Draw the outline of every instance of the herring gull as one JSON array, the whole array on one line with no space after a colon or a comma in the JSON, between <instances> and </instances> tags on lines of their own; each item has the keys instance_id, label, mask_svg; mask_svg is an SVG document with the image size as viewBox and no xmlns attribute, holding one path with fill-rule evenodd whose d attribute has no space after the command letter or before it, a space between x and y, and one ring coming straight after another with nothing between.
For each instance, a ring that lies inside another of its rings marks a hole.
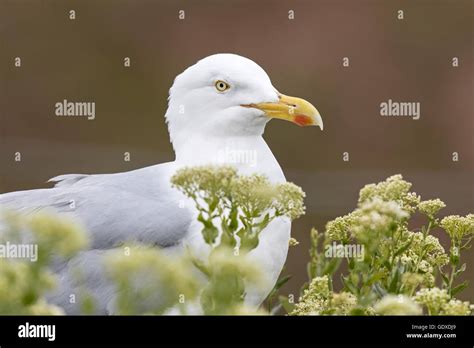
<instances>
[{"instance_id":1,"label":"herring gull","mask_svg":"<svg viewBox=\"0 0 474 348\"><path fill-rule=\"evenodd\" d=\"M187 166L231 163L243 174L257 173L266 175L273 183L286 182L283 171L262 136L267 122L274 118L290 121L300 126L316 125L323 129L322 119L315 107L305 100L285 95L275 89L265 71L252 60L233 54L215 54L199 61L176 77L169 93L169 104L165 115L171 140L176 157L175 161L151 166L127 172L95 175L75 174L61 175L49 180L56 184L51 188L13 192L0 195L0 205L27 214L45 209L51 209L61 214L71 215L81 223L88 232L91 242L90 246L57 270L59 281L59 288L48 297L49 302L62 306L69 315L79 313L78 305L69 302L69 295L78 291L81 286L87 286L92 292L99 313L113 313L114 290L106 279L101 262L105 251L115 248L125 241L134 241L161 246L165 250L201 250L204 244L200 223L196 221L196 211L192 205L179 205L185 197L170 184L170 178L178 169ZM249 255L262 269L266 279L265 286L247 289L246 301L253 305L259 305L272 289L283 267L287 256L291 225L289 218L281 217L276 219L261 232L259 244ZM73 276L71 269L81 265L86 272L79 283ZM247 154L253 154L253 160L239 161L233 154ZM74 210L69 207L71 200L75 202Z\"/></svg>"}]
</instances>

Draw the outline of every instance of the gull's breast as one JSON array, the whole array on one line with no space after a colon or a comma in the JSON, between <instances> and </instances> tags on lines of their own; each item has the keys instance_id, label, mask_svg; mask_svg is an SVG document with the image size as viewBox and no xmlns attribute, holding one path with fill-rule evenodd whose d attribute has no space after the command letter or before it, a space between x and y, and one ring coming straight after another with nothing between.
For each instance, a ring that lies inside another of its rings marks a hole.
<instances>
[{"instance_id":1,"label":"gull's breast","mask_svg":"<svg viewBox=\"0 0 474 348\"><path fill-rule=\"evenodd\" d=\"M215 164L236 166L240 174L250 175L256 173L265 175L274 183L287 182L278 162L263 138L259 137L223 138L217 139L201 139L197 142L193 139L194 143L193 150L186 155L179 158L180 165L185 166ZM286 261L289 244L291 228L291 220L285 217L280 217L271 222L260 234L259 245L249 253L248 257L261 267L262 278L260 284L246 284L246 303L254 305L260 305L272 289L276 282ZM185 244L195 251L197 255L203 256L208 249L201 235L202 225L197 221L193 221L190 228Z\"/></svg>"}]
</instances>

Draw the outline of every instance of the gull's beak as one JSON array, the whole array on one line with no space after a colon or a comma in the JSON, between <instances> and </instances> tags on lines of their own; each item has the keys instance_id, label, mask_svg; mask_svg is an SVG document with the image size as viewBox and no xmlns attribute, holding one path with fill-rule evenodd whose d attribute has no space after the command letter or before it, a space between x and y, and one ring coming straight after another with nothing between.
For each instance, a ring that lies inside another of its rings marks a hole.
<instances>
[{"instance_id":1,"label":"gull's beak","mask_svg":"<svg viewBox=\"0 0 474 348\"><path fill-rule=\"evenodd\" d=\"M305 100L300 98L287 96L279 93L279 101L277 102L244 105L242 106L256 108L263 111L268 117L281 119L290 121L300 126L319 126L322 131L323 129L323 122L321 116L316 108L312 104Z\"/></svg>"}]
</instances>

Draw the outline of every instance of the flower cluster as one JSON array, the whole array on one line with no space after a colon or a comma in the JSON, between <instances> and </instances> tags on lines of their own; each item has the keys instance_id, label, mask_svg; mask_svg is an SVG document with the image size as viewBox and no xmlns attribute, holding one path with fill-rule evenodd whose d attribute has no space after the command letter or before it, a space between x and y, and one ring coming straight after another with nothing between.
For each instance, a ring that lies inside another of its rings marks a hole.
<instances>
[{"instance_id":1,"label":"flower cluster","mask_svg":"<svg viewBox=\"0 0 474 348\"><path fill-rule=\"evenodd\" d=\"M325 233L321 234L313 230L311 236L310 261L308 265L310 284L293 310L292 314L306 314L310 313L331 314L331 299L334 292L323 286L326 283L333 285L333 277L342 279L342 294L348 294L356 301L350 305L350 314L421 314L424 308L428 314L466 315L471 313L471 304L455 299L455 295L467 287L467 282L458 283L457 279L466 269L466 264L461 263L461 251L469 247L474 233L474 215L460 216L449 216L439 221L437 214L446 205L439 199L422 201L420 196L410 190L412 185L403 179L401 175L393 175L381 183L367 185L361 189L357 207L354 211L327 223ZM348 245L362 246L365 251L363 258L345 257L347 273L336 274L342 262L323 253L320 249L335 241ZM410 218L417 210L428 218L427 224L416 231L410 229ZM431 234L432 230L440 227L445 230L450 238L451 245L448 253L437 238ZM434 288L435 284L442 284L441 289Z\"/></svg>"},{"instance_id":2,"label":"flower cluster","mask_svg":"<svg viewBox=\"0 0 474 348\"><path fill-rule=\"evenodd\" d=\"M356 238L362 240L369 240L374 238L375 236L389 232L403 219L408 218L408 213L401 209L400 205L394 201L384 201L379 197L375 197L362 203L356 212L357 219L354 223L352 230Z\"/></svg>"},{"instance_id":3,"label":"flower cluster","mask_svg":"<svg viewBox=\"0 0 474 348\"><path fill-rule=\"evenodd\" d=\"M446 207L445 203L439 199L434 199L432 200L428 200L420 202L418 206L419 211L427 216L430 220L434 220L436 215L437 215L442 208Z\"/></svg>"},{"instance_id":4,"label":"flower cluster","mask_svg":"<svg viewBox=\"0 0 474 348\"><path fill-rule=\"evenodd\" d=\"M419 204L420 198L416 194L409 192L411 184L403 180L400 175L395 175L380 183L367 185L360 191L358 203L358 208L349 214L345 215L327 223L326 228L326 234L329 240L334 241L339 241L346 243L358 234L363 238L371 239L375 236L373 232L388 231L393 224L407 219Z\"/></svg>"},{"instance_id":5,"label":"flower cluster","mask_svg":"<svg viewBox=\"0 0 474 348\"><path fill-rule=\"evenodd\" d=\"M192 200L199 212L198 220L202 223L202 234L205 242L209 245L211 250L207 260L195 260L195 264L207 277L208 283L202 290L200 300L204 314L230 314L241 311L246 291L244 285L247 281L254 286L259 286L256 267L244 257L258 246L260 233L277 217L286 217L292 220L304 214L305 210L303 199L305 195L301 188L291 183L273 184L267 177L260 175L239 175L234 168L226 166L206 166L180 169L171 179L172 185ZM289 239L290 245L297 245L296 239Z\"/></svg>"},{"instance_id":6,"label":"flower cluster","mask_svg":"<svg viewBox=\"0 0 474 348\"><path fill-rule=\"evenodd\" d=\"M113 250L107 254L105 266L110 279L117 288L118 297L113 305L114 314L129 315L146 313L151 314L162 314L179 304L183 304L180 309L185 313L187 306L196 298L199 285L198 279L192 272L192 261L186 257L179 257L163 253L160 249L142 245L125 245L121 248Z\"/></svg>"},{"instance_id":7,"label":"flower cluster","mask_svg":"<svg viewBox=\"0 0 474 348\"><path fill-rule=\"evenodd\" d=\"M455 244L458 244L466 238L472 238L474 231L474 214L470 214L465 217L462 217L458 215L451 215L446 217L442 219L440 224L442 228L446 231Z\"/></svg>"},{"instance_id":8,"label":"flower cluster","mask_svg":"<svg viewBox=\"0 0 474 348\"><path fill-rule=\"evenodd\" d=\"M355 296L347 292L335 293L329 289L329 280L327 276L313 278L307 289L305 289L303 294L294 308L292 315L346 315L350 313L352 309L356 306L357 300Z\"/></svg>"},{"instance_id":9,"label":"flower cluster","mask_svg":"<svg viewBox=\"0 0 474 348\"><path fill-rule=\"evenodd\" d=\"M62 309L46 302L44 298L45 293L53 289L57 283L56 277L49 269L53 260L53 250L58 256L70 257L82 249L87 243L87 238L81 228L69 220L50 213L37 213L27 217L21 217L13 212L1 211L1 220L5 222L0 233L0 242L21 243L26 243L37 246L37 261L29 262L31 260L8 258L0 258L0 314L31 315L57 315L64 314Z\"/></svg>"},{"instance_id":10,"label":"flower cluster","mask_svg":"<svg viewBox=\"0 0 474 348\"><path fill-rule=\"evenodd\" d=\"M375 304L374 309L377 314L384 315L418 315L422 314L422 310L420 306L411 299L411 298L404 295L387 295Z\"/></svg>"},{"instance_id":11,"label":"flower cluster","mask_svg":"<svg viewBox=\"0 0 474 348\"><path fill-rule=\"evenodd\" d=\"M245 305L246 285L250 284L254 287L269 286L262 283L265 278L247 256L249 251L257 247L260 233L276 218L283 217L294 219L304 214L304 192L297 186L291 183L273 184L263 175L239 175L235 168L227 166L206 166L190 168L182 168L172 178L172 185L193 201L198 211L198 220L202 225L202 237L209 247L202 253L168 253L156 247L138 244L127 245L103 252L106 272L117 296L114 302L108 303L108 310L115 314L170 314L174 313L205 314L261 314L265 312ZM53 256L70 258L87 244L86 234L72 222L56 216L34 214L30 217L6 214L7 228L0 231L0 241L13 241L34 243L38 245L38 262L15 261L0 259L0 314L62 314L62 310L44 301L44 294L55 286L55 277L49 269ZM95 299L84 286L80 291L78 301L84 314L95 314ZM296 246L297 241L292 238L289 243ZM81 276L79 269L76 275Z\"/></svg>"},{"instance_id":12,"label":"flower cluster","mask_svg":"<svg viewBox=\"0 0 474 348\"><path fill-rule=\"evenodd\" d=\"M405 231L401 240L406 241L410 241L410 246L405 252L400 255L399 260L405 267L408 270L407 275L411 271L414 275L418 275L422 276L419 284L429 287L433 286L435 281L435 270L445 265L449 262L449 258L444 249L437 238L431 235L425 235L420 232ZM413 286L415 277L412 276L411 278Z\"/></svg>"},{"instance_id":13,"label":"flower cluster","mask_svg":"<svg viewBox=\"0 0 474 348\"><path fill-rule=\"evenodd\" d=\"M215 196L220 197L226 194L231 182L235 177L237 173L236 168L229 166L223 166L219 167L209 166L202 166L200 167L186 167L181 169L173 175L172 180L173 185L177 187L189 197L196 198L199 194L204 195L204 198Z\"/></svg>"},{"instance_id":14,"label":"flower cluster","mask_svg":"<svg viewBox=\"0 0 474 348\"><path fill-rule=\"evenodd\" d=\"M293 238L290 238L289 242L289 246L295 246L299 245L299 241L292 237Z\"/></svg>"},{"instance_id":15,"label":"flower cluster","mask_svg":"<svg viewBox=\"0 0 474 348\"><path fill-rule=\"evenodd\" d=\"M468 248L474 236L474 215L461 216L451 215L439 220L437 214L446 205L439 199L423 201L416 193L410 192L411 185L398 174L380 183L367 185L361 190L356 210L327 223L324 234L311 229L310 261L308 265L309 283L303 287L301 296L295 305L282 298L282 305L292 315L415 315L423 313L431 315L472 315L474 308L469 302L459 300L454 296L467 287L467 282L459 282L459 276L468 268L462 261L462 251ZM247 255L258 246L260 233L277 217L294 219L304 214L303 191L292 183L274 184L262 175L242 176L233 167L208 167L182 168L172 177L172 184L193 201L198 211L198 220L202 225L202 235L210 253L198 258L191 254L175 255L150 246L132 245L106 252L106 268L118 294L113 310L118 314L166 314L170 313L237 314L264 314L265 310L257 310L244 304L247 284L259 287L265 277ZM70 258L88 244L85 232L71 221L44 213L21 218L14 214L6 214L0 235L0 240L34 243L38 245L38 263L22 260L0 259L0 314L63 314L63 310L44 301L44 294L55 287L55 277L49 269L53 250L61 257ZM364 251L362 257L347 255L335 258L324 251L335 241L342 246ZM427 224L414 231L409 221L412 214L418 211L427 217ZM431 231L442 228L449 237L450 247L445 249ZM283 277L275 286L272 297L288 277ZM335 278L342 280L342 286L336 290ZM87 298L83 300L93 314L93 303L88 303ZM289 245L298 245L297 241L291 237Z\"/></svg>"},{"instance_id":16,"label":"flower cluster","mask_svg":"<svg viewBox=\"0 0 474 348\"><path fill-rule=\"evenodd\" d=\"M356 221L356 217L354 213L339 217L335 219L330 221L326 224L326 233L329 241L338 241L343 243L347 243L351 237L351 229L355 221Z\"/></svg>"},{"instance_id":17,"label":"flower cluster","mask_svg":"<svg viewBox=\"0 0 474 348\"><path fill-rule=\"evenodd\" d=\"M304 214L305 208L303 200L305 195L301 188L291 183L273 184L264 176L256 174L252 175L239 175L234 168L226 166L201 166L203 167L181 168L171 179L172 185L192 199L199 212L199 220L203 225L203 235L206 243L214 247L218 241L218 237L221 236L220 243L233 248L237 247L240 240L240 249L246 252L255 248L258 244L258 238L261 231L276 217L285 216L293 220Z\"/></svg>"},{"instance_id":18,"label":"flower cluster","mask_svg":"<svg viewBox=\"0 0 474 348\"><path fill-rule=\"evenodd\" d=\"M415 193L409 191L412 185L412 184L404 180L401 175L394 175L384 181L377 184L370 184L361 189L359 195L359 205L376 197L378 197L384 201L388 202L392 201L398 204L402 210L411 213L415 211L420 201L420 197Z\"/></svg>"},{"instance_id":19,"label":"flower cluster","mask_svg":"<svg viewBox=\"0 0 474 348\"><path fill-rule=\"evenodd\" d=\"M208 276L208 282L202 291L201 296L201 303L204 314L233 314L242 310L243 303L245 296L245 284L251 284L256 287L263 286L260 269L248 259L243 257L234 255L233 250L224 248L220 248L211 253L205 271Z\"/></svg>"},{"instance_id":20,"label":"flower cluster","mask_svg":"<svg viewBox=\"0 0 474 348\"><path fill-rule=\"evenodd\" d=\"M292 183L284 183L276 186L276 194L273 203L274 208L278 215L283 215L288 217L292 220L294 220L305 214L305 208L303 198L304 200L305 195L304 191L298 186Z\"/></svg>"},{"instance_id":21,"label":"flower cluster","mask_svg":"<svg viewBox=\"0 0 474 348\"><path fill-rule=\"evenodd\" d=\"M470 315L472 311L472 306L466 301L464 302L450 297L446 289L440 289L435 287L433 288L424 288L417 292L413 298L416 302L425 307L429 315Z\"/></svg>"}]
</instances>

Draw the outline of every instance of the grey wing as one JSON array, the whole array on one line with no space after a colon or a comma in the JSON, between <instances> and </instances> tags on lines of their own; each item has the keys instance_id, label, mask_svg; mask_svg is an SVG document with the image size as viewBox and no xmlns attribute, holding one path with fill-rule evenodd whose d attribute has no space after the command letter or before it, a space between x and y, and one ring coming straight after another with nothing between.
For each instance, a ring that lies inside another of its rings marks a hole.
<instances>
[{"instance_id":1,"label":"grey wing","mask_svg":"<svg viewBox=\"0 0 474 348\"><path fill-rule=\"evenodd\" d=\"M182 203L185 198L182 194L170 186L170 178L176 168L172 162L123 173L102 175L89 175L77 174L63 175L50 180L56 183L54 188L14 192L0 195L0 207L6 207L25 214L48 210L71 216L84 226L90 237L90 248L81 252L72 259L60 261L52 266L58 276L59 286L47 296L51 303L58 304L70 314L80 314L80 304L71 302L71 296L89 293L95 301L97 314L112 313L117 290L107 277L102 261L109 251L126 241L135 241L167 247L166 250L181 249L180 242L187 232L193 216L192 210Z\"/></svg>"},{"instance_id":2,"label":"grey wing","mask_svg":"<svg viewBox=\"0 0 474 348\"><path fill-rule=\"evenodd\" d=\"M172 162L128 172L114 174L96 175L70 174L50 179L57 184L54 188L13 192L0 195L0 206L12 209L24 214L46 210L50 210L73 217L84 226L90 235L93 249L106 249L111 248L125 241L135 241L164 246L169 246L178 243L184 236L192 219L192 213L180 203L185 198L176 190L171 187L169 180L174 171L174 166Z\"/></svg>"}]
</instances>

